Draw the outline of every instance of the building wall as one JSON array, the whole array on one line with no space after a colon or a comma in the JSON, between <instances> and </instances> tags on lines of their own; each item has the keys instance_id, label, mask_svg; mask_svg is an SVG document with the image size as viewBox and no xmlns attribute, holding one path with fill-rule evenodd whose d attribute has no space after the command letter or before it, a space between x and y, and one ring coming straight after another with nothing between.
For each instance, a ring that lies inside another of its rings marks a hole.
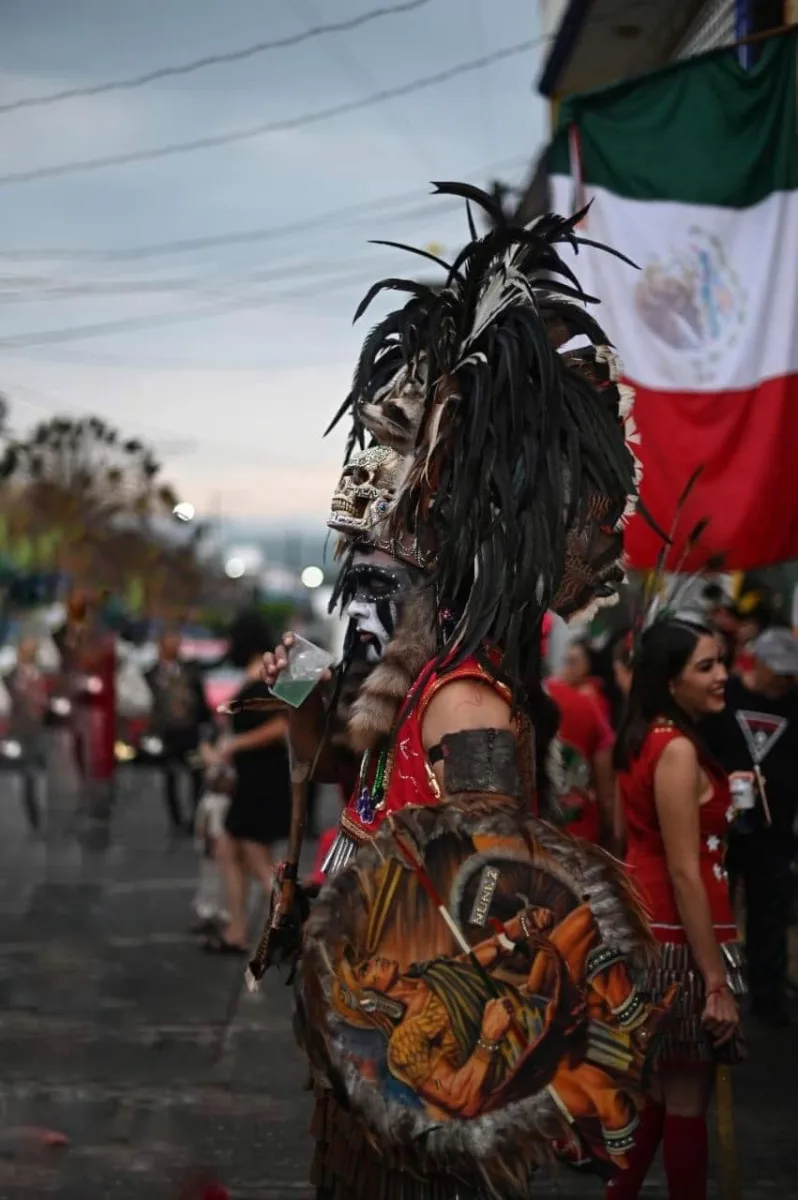
<instances>
[{"instance_id":1,"label":"building wall","mask_svg":"<svg viewBox=\"0 0 798 1200\"><path fill-rule=\"evenodd\" d=\"M737 0L708 0L695 20L674 56L677 59L682 59L733 43L737 38Z\"/></svg>"},{"instance_id":2,"label":"building wall","mask_svg":"<svg viewBox=\"0 0 798 1200\"><path fill-rule=\"evenodd\" d=\"M549 39L555 35L560 25L568 5L568 0L538 0L540 16L539 22L541 37Z\"/></svg>"},{"instance_id":3,"label":"building wall","mask_svg":"<svg viewBox=\"0 0 798 1200\"><path fill-rule=\"evenodd\" d=\"M798 0L713 0L707 0L675 54L677 60L734 43L746 32L755 33L798 22ZM757 50L749 48L747 66L755 59ZM748 14L745 22L738 22L738 11Z\"/></svg>"}]
</instances>

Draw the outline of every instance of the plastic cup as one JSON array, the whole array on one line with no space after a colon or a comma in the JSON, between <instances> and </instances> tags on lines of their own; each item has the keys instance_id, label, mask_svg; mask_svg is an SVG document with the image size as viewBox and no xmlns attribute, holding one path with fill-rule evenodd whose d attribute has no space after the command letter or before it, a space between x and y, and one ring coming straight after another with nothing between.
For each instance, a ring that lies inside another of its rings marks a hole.
<instances>
[{"instance_id":1,"label":"plastic cup","mask_svg":"<svg viewBox=\"0 0 798 1200\"><path fill-rule=\"evenodd\" d=\"M271 689L273 695L294 708L299 708L307 699L333 661L333 657L326 651L298 635L294 635L293 645L287 651L288 661L286 666Z\"/></svg>"},{"instance_id":2,"label":"plastic cup","mask_svg":"<svg viewBox=\"0 0 798 1200\"><path fill-rule=\"evenodd\" d=\"M742 812L754 809L756 805L756 798L753 780L737 777L730 780L730 788L732 799L732 805L736 812Z\"/></svg>"}]
</instances>

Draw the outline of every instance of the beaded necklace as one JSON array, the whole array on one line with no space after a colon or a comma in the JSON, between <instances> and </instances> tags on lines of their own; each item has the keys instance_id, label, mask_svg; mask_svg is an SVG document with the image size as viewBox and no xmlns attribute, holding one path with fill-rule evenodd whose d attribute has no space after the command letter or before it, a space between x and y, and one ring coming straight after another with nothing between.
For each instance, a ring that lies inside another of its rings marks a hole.
<instances>
[{"instance_id":1,"label":"beaded necklace","mask_svg":"<svg viewBox=\"0 0 798 1200\"><path fill-rule=\"evenodd\" d=\"M390 776L393 754L393 738L385 742L378 756L372 784L368 785L368 776L372 758L372 750L367 750L362 758L359 776L357 798L355 807L357 816L363 824L368 825L373 823L377 810L383 802Z\"/></svg>"}]
</instances>

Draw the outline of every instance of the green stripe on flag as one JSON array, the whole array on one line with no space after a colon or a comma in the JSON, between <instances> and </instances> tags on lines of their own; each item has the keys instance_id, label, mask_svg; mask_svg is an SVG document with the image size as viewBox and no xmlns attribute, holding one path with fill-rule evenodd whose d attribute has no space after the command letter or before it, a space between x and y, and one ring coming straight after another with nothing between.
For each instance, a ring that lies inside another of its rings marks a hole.
<instances>
[{"instance_id":1,"label":"green stripe on flag","mask_svg":"<svg viewBox=\"0 0 798 1200\"><path fill-rule=\"evenodd\" d=\"M765 41L759 61L748 71L739 64L735 50L724 49L674 64L650 74L565 99L560 108L558 131L548 151L548 169L552 175L571 175L568 129L575 122L579 132L583 182L630 199L670 201L735 208L749 208L776 191L798 189L798 93L797 88L798 26L794 32Z\"/></svg>"}]
</instances>

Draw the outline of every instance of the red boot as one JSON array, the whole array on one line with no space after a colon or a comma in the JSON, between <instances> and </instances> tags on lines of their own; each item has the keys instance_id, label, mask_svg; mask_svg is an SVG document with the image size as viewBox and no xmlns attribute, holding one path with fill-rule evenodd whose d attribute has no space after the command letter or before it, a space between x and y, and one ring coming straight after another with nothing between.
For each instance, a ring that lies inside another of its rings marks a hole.
<instances>
[{"instance_id":1,"label":"red boot","mask_svg":"<svg viewBox=\"0 0 798 1200\"><path fill-rule=\"evenodd\" d=\"M664 1163L668 1186L668 1194L671 1200L707 1200L708 1159L708 1139L706 1117L684 1117L668 1114L665 1120L663 1138Z\"/></svg>"}]
</instances>

